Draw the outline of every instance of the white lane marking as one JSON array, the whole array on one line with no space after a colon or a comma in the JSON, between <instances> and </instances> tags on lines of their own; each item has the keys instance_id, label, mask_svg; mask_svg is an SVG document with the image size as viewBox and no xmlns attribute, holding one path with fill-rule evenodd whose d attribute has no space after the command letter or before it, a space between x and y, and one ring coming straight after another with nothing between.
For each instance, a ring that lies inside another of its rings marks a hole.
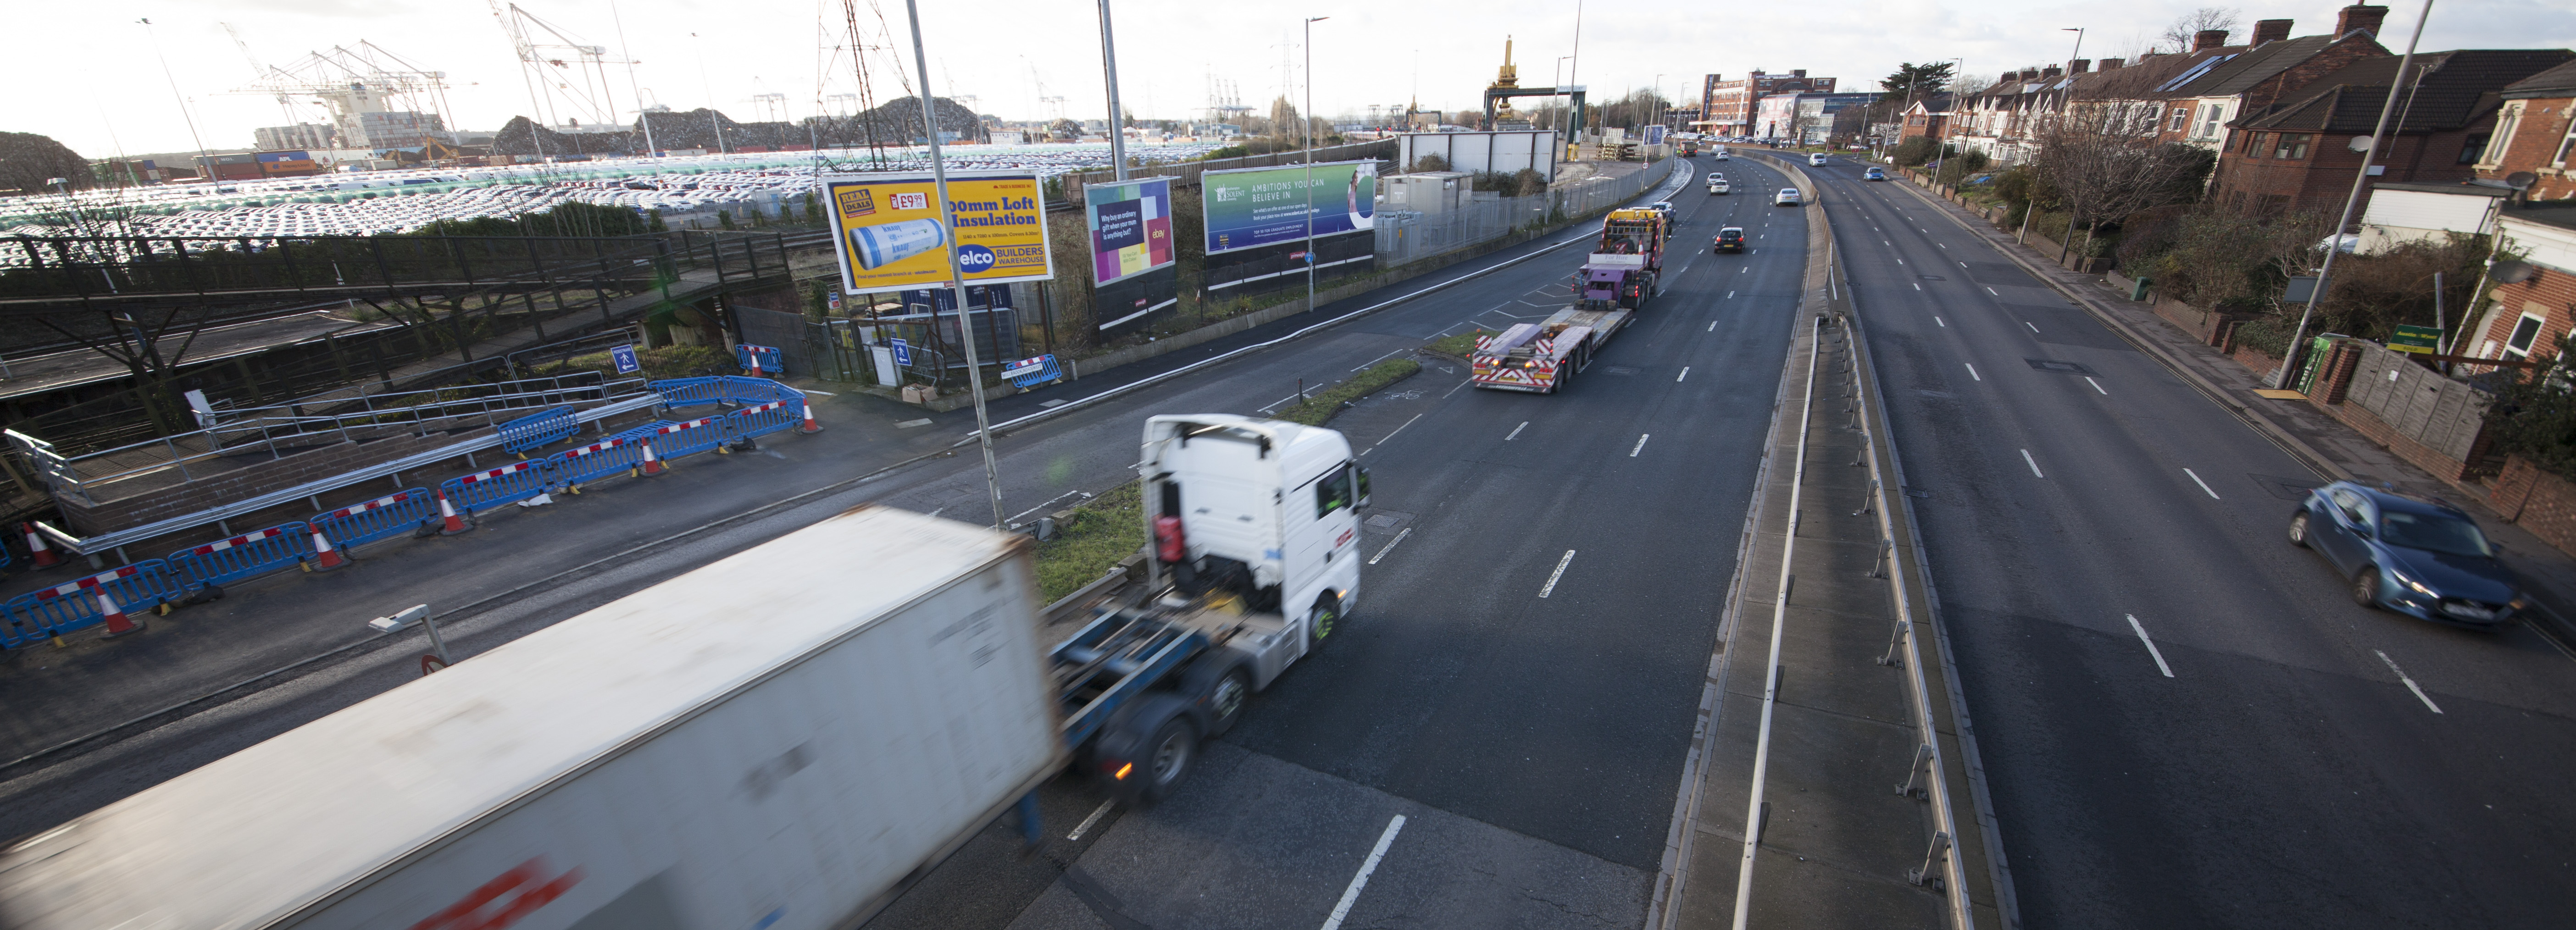
<instances>
[{"instance_id":1,"label":"white lane marking","mask_svg":"<svg viewBox=\"0 0 2576 930\"><path fill-rule=\"evenodd\" d=\"M1272 411L1275 408L1299 397L1299 393L1293 393L1260 408L1257 408L1257 412L1267 413Z\"/></svg>"},{"instance_id":2,"label":"white lane marking","mask_svg":"<svg viewBox=\"0 0 2576 930\"><path fill-rule=\"evenodd\" d=\"M1711 321L1709 325L1705 331L1709 332L1713 332L1714 328L1717 323L1716 321Z\"/></svg>"},{"instance_id":3,"label":"white lane marking","mask_svg":"<svg viewBox=\"0 0 2576 930\"><path fill-rule=\"evenodd\" d=\"M1898 264L1903 265L1906 263L1900 258L1896 260Z\"/></svg>"},{"instance_id":4,"label":"white lane marking","mask_svg":"<svg viewBox=\"0 0 2576 930\"><path fill-rule=\"evenodd\" d=\"M1354 368L1350 371L1359 371L1369 367L1389 357L1410 350L1406 349L1399 349L1386 354Z\"/></svg>"},{"instance_id":5,"label":"white lane marking","mask_svg":"<svg viewBox=\"0 0 2576 930\"><path fill-rule=\"evenodd\" d=\"M1936 316L1936 324L1946 329L1946 323L1940 317Z\"/></svg>"},{"instance_id":6,"label":"white lane marking","mask_svg":"<svg viewBox=\"0 0 2576 930\"><path fill-rule=\"evenodd\" d=\"M1990 294L1997 296L1999 296L1999 292L1996 292L1991 286L1987 286L1985 289L1989 290Z\"/></svg>"},{"instance_id":7,"label":"white lane marking","mask_svg":"<svg viewBox=\"0 0 2576 930\"><path fill-rule=\"evenodd\" d=\"M1973 380L1982 381L1982 377L1976 371L1972 363L1963 363L1971 375Z\"/></svg>"},{"instance_id":8,"label":"white lane marking","mask_svg":"<svg viewBox=\"0 0 2576 930\"><path fill-rule=\"evenodd\" d=\"M1523 421L1509 434L1508 434L1505 441L1510 441L1515 438L1529 425L1529 421Z\"/></svg>"},{"instance_id":9,"label":"white lane marking","mask_svg":"<svg viewBox=\"0 0 2576 930\"><path fill-rule=\"evenodd\" d=\"M1104 800L1105 801L1087 817L1073 830L1065 837L1069 841L1077 841L1095 826L1114 807L1114 800Z\"/></svg>"},{"instance_id":10,"label":"white lane marking","mask_svg":"<svg viewBox=\"0 0 2576 930\"><path fill-rule=\"evenodd\" d=\"M2025 321L2025 325L2031 329L2036 335L2039 331L2035 325Z\"/></svg>"},{"instance_id":11,"label":"white lane marking","mask_svg":"<svg viewBox=\"0 0 2576 930\"><path fill-rule=\"evenodd\" d=\"M1958 265L1964 269L1968 267L1964 261L1960 261Z\"/></svg>"},{"instance_id":12,"label":"white lane marking","mask_svg":"<svg viewBox=\"0 0 2576 930\"><path fill-rule=\"evenodd\" d=\"M1443 398L1444 400L1458 391L1473 383L1472 378L1461 381L1448 392L1444 393Z\"/></svg>"},{"instance_id":13,"label":"white lane marking","mask_svg":"<svg viewBox=\"0 0 2576 930\"><path fill-rule=\"evenodd\" d=\"M2171 678L2175 677L2160 652L2139 621L2132 615L2126 615L2128 622L2149 651L2158 667L2165 677Z\"/></svg>"},{"instance_id":14,"label":"white lane marking","mask_svg":"<svg viewBox=\"0 0 2576 930\"><path fill-rule=\"evenodd\" d=\"M1684 366L1680 371L1676 379L1677 383L1686 379L1690 366Z\"/></svg>"},{"instance_id":15,"label":"white lane marking","mask_svg":"<svg viewBox=\"0 0 2576 930\"><path fill-rule=\"evenodd\" d=\"M1410 534L1412 528L1408 527L1403 530L1374 556L1366 564L1375 565L1382 559Z\"/></svg>"},{"instance_id":16,"label":"white lane marking","mask_svg":"<svg viewBox=\"0 0 2576 930\"><path fill-rule=\"evenodd\" d=\"M1736 296L1737 292L1732 290L1731 289L1727 297L1728 299L1732 299Z\"/></svg>"},{"instance_id":17,"label":"white lane marking","mask_svg":"<svg viewBox=\"0 0 2576 930\"><path fill-rule=\"evenodd\" d=\"M1892 242L1883 239L1883 245L1888 245L1886 246L1892 247Z\"/></svg>"},{"instance_id":18,"label":"white lane marking","mask_svg":"<svg viewBox=\"0 0 2576 930\"><path fill-rule=\"evenodd\" d=\"M2400 679L2433 713L2442 714L2443 712L2416 683L2409 677L2382 651L2374 649L2375 653Z\"/></svg>"},{"instance_id":19,"label":"white lane marking","mask_svg":"<svg viewBox=\"0 0 2576 930\"><path fill-rule=\"evenodd\" d=\"M1013 515L1008 520L1015 523L1021 518L1033 513L1046 509L1059 502L1078 495L1086 498L1093 496L1088 492L1074 489L1029 509Z\"/></svg>"},{"instance_id":20,"label":"white lane marking","mask_svg":"<svg viewBox=\"0 0 2576 930\"><path fill-rule=\"evenodd\" d=\"M2204 492L2214 499L2222 499L2190 468L2184 468L2186 475L2192 478L2196 484L2198 484Z\"/></svg>"},{"instance_id":21,"label":"white lane marking","mask_svg":"<svg viewBox=\"0 0 2576 930\"><path fill-rule=\"evenodd\" d=\"M2092 378L2088 376L2084 379L2100 393L2107 396L2107 390L2104 389Z\"/></svg>"},{"instance_id":22,"label":"white lane marking","mask_svg":"<svg viewBox=\"0 0 2576 930\"><path fill-rule=\"evenodd\" d=\"M1745 266L1747 267L1740 268L1739 273L1745 273L1749 272L1749 266Z\"/></svg>"},{"instance_id":23,"label":"white lane marking","mask_svg":"<svg viewBox=\"0 0 2576 930\"><path fill-rule=\"evenodd\" d=\"M805 389L798 389L803 393L811 395L832 396L838 396L833 392Z\"/></svg>"},{"instance_id":24,"label":"white lane marking","mask_svg":"<svg viewBox=\"0 0 2576 930\"><path fill-rule=\"evenodd\" d=\"M1919 291L1923 290L1922 286L1917 282L1913 284L1914 288Z\"/></svg>"},{"instance_id":25,"label":"white lane marking","mask_svg":"<svg viewBox=\"0 0 2576 930\"><path fill-rule=\"evenodd\" d=\"M1940 243L1935 243L1941 248L1946 249L1946 244Z\"/></svg>"},{"instance_id":26,"label":"white lane marking","mask_svg":"<svg viewBox=\"0 0 2576 930\"><path fill-rule=\"evenodd\" d=\"M1544 599L1549 596L1570 563L1577 551L1569 548L1561 559L1540 592L1538 597Z\"/></svg>"},{"instance_id":27,"label":"white lane marking","mask_svg":"<svg viewBox=\"0 0 2576 930\"><path fill-rule=\"evenodd\" d=\"M1389 847L1407 820L1402 814L1394 816L1360 869L1351 882L1321 930L1339 930L1373 872L1385 855Z\"/></svg>"},{"instance_id":28,"label":"white lane marking","mask_svg":"<svg viewBox=\"0 0 2576 930\"><path fill-rule=\"evenodd\" d=\"M1398 433L1419 419L1424 415L1418 412L1414 417L1409 419L1395 430L1390 432L1367 450L1363 451L1360 455L1365 455L1388 442Z\"/></svg>"},{"instance_id":29,"label":"white lane marking","mask_svg":"<svg viewBox=\"0 0 2576 930\"><path fill-rule=\"evenodd\" d=\"M913 420L901 421L894 424L898 429L907 429L930 425L932 421L930 418L922 418Z\"/></svg>"},{"instance_id":30,"label":"white lane marking","mask_svg":"<svg viewBox=\"0 0 2576 930\"><path fill-rule=\"evenodd\" d=\"M2027 449L2021 449L2020 452L2026 463L2033 472L2036 477L2045 477L2041 470Z\"/></svg>"},{"instance_id":31,"label":"white lane marking","mask_svg":"<svg viewBox=\"0 0 2576 930\"><path fill-rule=\"evenodd\" d=\"M1640 438L1632 449L1628 457L1637 457L1639 453L1650 437L1650 434L1641 433Z\"/></svg>"}]
</instances>

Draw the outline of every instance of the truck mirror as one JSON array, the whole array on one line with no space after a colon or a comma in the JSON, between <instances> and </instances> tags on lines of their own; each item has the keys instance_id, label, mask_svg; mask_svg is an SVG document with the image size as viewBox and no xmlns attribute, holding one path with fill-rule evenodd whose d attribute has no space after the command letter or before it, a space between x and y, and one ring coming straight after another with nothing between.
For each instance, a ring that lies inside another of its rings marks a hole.
<instances>
[{"instance_id":1,"label":"truck mirror","mask_svg":"<svg viewBox=\"0 0 2576 930\"><path fill-rule=\"evenodd\" d=\"M1366 468L1354 467L1356 500L1358 506L1368 506L1370 501L1370 474Z\"/></svg>"}]
</instances>

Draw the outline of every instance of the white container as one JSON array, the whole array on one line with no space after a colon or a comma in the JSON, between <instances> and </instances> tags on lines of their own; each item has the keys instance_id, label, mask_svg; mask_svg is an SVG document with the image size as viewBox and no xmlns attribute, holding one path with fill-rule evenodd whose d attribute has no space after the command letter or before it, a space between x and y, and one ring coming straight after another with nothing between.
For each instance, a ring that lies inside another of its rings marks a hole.
<instances>
[{"instance_id":1,"label":"white container","mask_svg":"<svg viewBox=\"0 0 2576 930\"><path fill-rule=\"evenodd\" d=\"M1036 638L1034 581L1025 538L891 509L861 507L613 602L318 720L111 805L0 854L0 926L44 930L309 927L544 930L818 928L850 925L883 905L906 876L937 862L1063 764L1056 710ZM514 908L526 911L516 921L482 922Z\"/></svg>"}]
</instances>

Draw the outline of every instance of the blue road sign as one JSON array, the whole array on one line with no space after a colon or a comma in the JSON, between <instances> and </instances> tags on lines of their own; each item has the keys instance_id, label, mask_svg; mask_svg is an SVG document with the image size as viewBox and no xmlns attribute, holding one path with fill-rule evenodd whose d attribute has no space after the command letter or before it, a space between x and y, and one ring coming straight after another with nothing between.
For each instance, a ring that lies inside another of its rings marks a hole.
<instances>
[{"instance_id":1,"label":"blue road sign","mask_svg":"<svg viewBox=\"0 0 2576 930\"><path fill-rule=\"evenodd\" d=\"M900 338L891 339L891 349L896 365L908 366L912 364L911 349L907 341Z\"/></svg>"},{"instance_id":2,"label":"blue road sign","mask_svg":"<svg viewBox=\"0 0 2576 930\"><path fill-rule=\"evenodd\" d=\"M619 345L611 348L610 353L616 372L620 374L630 374L640 371L640 362L632 345Z\"/></svg>"}]
</instances>

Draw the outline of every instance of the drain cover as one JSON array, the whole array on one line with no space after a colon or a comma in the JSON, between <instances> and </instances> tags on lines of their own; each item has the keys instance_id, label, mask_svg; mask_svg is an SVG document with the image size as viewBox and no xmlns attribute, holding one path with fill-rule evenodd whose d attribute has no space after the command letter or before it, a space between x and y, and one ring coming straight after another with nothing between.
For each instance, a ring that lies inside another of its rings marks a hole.
<instances>
[{"instance_id":1,"label":"drain cover","mask_svg":"<svg viewBox=\"0 0 2576 930\"><path fill-rule=\"evenodd\" d=\"M2094 374L2090 369L2077 363L2045 359L2026 358L2026 362L2033 368L2039 370L2088 376Z\"/></svg>"}]
</instances>

